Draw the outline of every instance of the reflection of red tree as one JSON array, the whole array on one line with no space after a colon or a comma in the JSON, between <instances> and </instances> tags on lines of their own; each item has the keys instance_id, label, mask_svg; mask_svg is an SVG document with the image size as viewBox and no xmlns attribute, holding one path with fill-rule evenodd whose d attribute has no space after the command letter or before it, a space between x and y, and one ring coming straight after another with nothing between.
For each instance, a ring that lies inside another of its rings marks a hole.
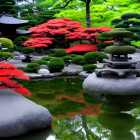
<instances>
[{"instance_id":1,"label":"reflection of red tree","mask_svg":"<svg viewBox=\"0 0 140 140\"><path fill-rule=\"evenodd\" d=\"M29 80L29 77L24 75L24 72L20 70L19 70L13 65L9 63L5 63L1 62L0 65L0 89L4 88L5 89L11 88L10 89L21 94L28 95L32 94L25 88L16 81L11 81L14 79L24 79Z\"/></svg>"},{"instance_id":2,"label":"reflection of red tree","mask_svg":"<svg viewBox=\"0 0 140 140\"><path fill-rule=\"evenodd\" d=\"M52 116L53 118L62 117L75 117L77 115L82 115L80 114L89 115L98 115L103 112L100 108L102 104L93 105L89 104L86 103L86 107L84 108L80 108L80 111L75 113L76 112L72 113L74 112L67 112L67 115L64 115ZM60 100L63 98L65 98L71 100L75 102L85 103L84 99L83 94L85 91L80 92L79 94L73 95L67 95L64 90L63 88L60 92L62 94L60 95L56 95L56 98L52 101L53 100L49 101L43 100L38 98L38 101L42 103L49 103L51 102L61 104L64 102ZM50 92L45 92L45 94L49 94L52 93L53 95L54 91Z\"/></svg>"},{"instance_id":3,"label":"reflection of red tree","mask_svg":"<svg viewBox=\"0 0 140 140\"><path fill-rule=\"evenodd\" d=\"M100 108L102 104L98 105L86 105L86 108L80 110L82 111L78 112L75 113L74 111L74 113L70 112L69 111L67 115L64 115L52 116L54 118L61 117L65 117L63 118L68 117L75 117L77 115L82 115L80 114L89 115L98 115L103 112Z\"/></svg>"}]
</instances>

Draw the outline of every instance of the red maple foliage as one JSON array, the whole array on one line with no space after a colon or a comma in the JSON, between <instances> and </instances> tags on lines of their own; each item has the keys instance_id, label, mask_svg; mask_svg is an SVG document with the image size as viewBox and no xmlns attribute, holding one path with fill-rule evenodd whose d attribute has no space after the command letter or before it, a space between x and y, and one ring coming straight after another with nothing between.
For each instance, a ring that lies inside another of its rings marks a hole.
<instances>
[{"instance_id":1,"label":"red maple foliage","mask_svg":"<svg viewBox=\"0 0 140 140\"><path fill-rule=\"evenodd\" d=\"M83 29L82 23L75 21L70 21L72 20L67 18L59 19L58 18L56 19L50 20L46 23L44 23L40 25L37 26L39 27L31 27L29 30L29 31L33 31L33 34L28 36L33 38L29 40L24 42L24 46L38 48L43 47L54 46L54 43L55 44L53 40L57 39L58 38L62 38L59 42L60 47L61 45L61 41L68 40L69 40L68 44L75 41L80 40L81 44L83 40L87 40L92 44L97 44L98 40L96 39L100 33L104 32L105 31L110 31L114 29L105 26L101 27L94 27ZM37 40L39 39L37 38L43 38L41 39ZM57 44L58 46L58 42L57 40ZM67 38L66 36L67 34ZM51 45L52 43L53 45ZM78 51L80 51L79 49ZM44 36L46 37L43 37ZM44 44L46 45L43 45Z\"/></svg>"},{"instance_id":2,"label":"red maple foliage","mask_svg":"<svg viewBox=\"0 0 140 140\"><path fill-rule=\"evenodd\" d=\"M96 45L90 44L76 44L78 45L74 45L73 47L66 49L66 53L79 52L86 52L93 51L97 51L99 48L96 47Z\"/></svg>"},{"instance_id":3,"label":"red maple foliage","mask_svg":"<svg viewBox=\"0 0 140 140\"><path fill-rule=\"evenodd\" d=\"M12 81L12 80L17 79L24 79L29 80L29 77L24 75L24 72L20 70L19 70L13 65L9 63L6 63L0 62L0 89L4 88L5 89L11 88L10 89L21 94L29 96L31 93L29 91L16 81Z\"/></svg>"}]
</instances>

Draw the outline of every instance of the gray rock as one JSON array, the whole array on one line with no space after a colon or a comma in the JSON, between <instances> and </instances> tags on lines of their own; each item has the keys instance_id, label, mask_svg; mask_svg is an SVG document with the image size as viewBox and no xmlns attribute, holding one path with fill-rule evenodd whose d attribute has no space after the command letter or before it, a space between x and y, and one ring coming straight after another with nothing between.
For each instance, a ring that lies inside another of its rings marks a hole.
<instances>
[{"instance_id":1,"label":"gray rock","mask_svg":"<svg viewBox=\"0 0 140 140\"><path fill-rule=\"evenodd\" d=\"M136 66L135 64L136 68L136 69L140 69L140 58L137 62Z\"/></svg>"},{"instance_id":2,"label":"gray rock","mask_svg":"<svg viewBox=\"0 0 140 140\"><path fill-rule=\"evenodd\" d=\"M46 69L41 69L37 71L38 74L45 75L49 75L50 73L50 71Z\"/></svg>"},{"instance_id":3,"label":"gray rock","mask_svg":"<svg viewBox=\"0 0 140 140\"><path fill-rule=\"evenodd\" d=\"M79 73L79 76L84 78L88 77L91 73L87 73L86 71L83 71Z\"/></svg>"},{"instance_id":4,"label":"gray rock","mask_svg":"<svg viewBox=\"0 0 140 140\"><path fill-rule=\"evenodd\" d=\"M20 56L20 52L16 51L13 52L14 56Z\"/></svg>"},{"instance_id":5,"label":"gray rock","mask_svg":"<svg viewBox=\"0 0 140 140\"><path fill-rule=\"evenodd\" d=\"M109 75L105 77L97 77L95 73L91 73L84 81L83 84L83 88L87 93L91 95L98 94L104 94L121 95L132 95L139 94L140 92L140 87L139 85L140 81L140 77L136 77L135 75L126 75L126 77L124 78L119 78L118 76L114 75Z\"/></svg>"},{"instance_id":6,"label":"gray rock","mask_svg":"<svg viewBox=\"0 0 140 140\"><path fill-rule=\"evenodd\" d=\"M20 56L16 56L12 59L15 60L21 60Z\"/></svg>"},{"instance_id":7,"label":"gray rock","mask_svg":"<svg viewBox=\"0 0 140 140\"><path fill-rule=\"evenodd\" d=\"M0 120L0 137L8 137L17 136L33 130L46 128L46 127L50 125L52 121L52 117L46 108L42 107L43 106L38 105L31 101L27 99L21 95L9 89L7 90L3 89L1 90L0 91L0 113L1 111Z\"/></svg>"},{"instance_id":8,"label":"gray rock","mask_svg":"<svg viewBox=\"0 0 140 140\"><path fill-rule=\"evenodd\" d=\"M40 64L40 69L48 69L47 65L43 65L45 64L41 65Z\"/></svg>"}]
</instances>

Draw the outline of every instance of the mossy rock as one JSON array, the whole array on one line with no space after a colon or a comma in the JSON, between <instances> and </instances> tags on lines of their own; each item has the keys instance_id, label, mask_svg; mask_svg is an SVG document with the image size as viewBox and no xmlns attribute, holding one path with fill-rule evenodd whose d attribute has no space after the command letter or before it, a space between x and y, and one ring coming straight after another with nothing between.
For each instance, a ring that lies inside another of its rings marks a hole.
<instances>
[{"instance_id":1,"label":"mossy rock","mask_svg":"<svg viewBox=\"0 0 140 140\"><path fill-rule=\"evenodd\" d=\"M132 46L125 46L127 45L123 46L117 46L113 45L113 46L106 47L104 51L106 53L110 54L123 55L128 54L132 54L136 52L136 48Z\"/></svg>"},{"instance_id":2,"label":"mossy rock","mask_svg":"<svg viewBox=\"0 0 140 140\"><path fill-rule=\"evenodd\" d=\"M133 38L134 36L135 35L131 32L126 30L127 29L122 28L119 28L115 29L111 31L110 30L110 34L109 32L110 36L117 38L121 38L119 37L124 38Z\"/></svg>"}]
</instances>

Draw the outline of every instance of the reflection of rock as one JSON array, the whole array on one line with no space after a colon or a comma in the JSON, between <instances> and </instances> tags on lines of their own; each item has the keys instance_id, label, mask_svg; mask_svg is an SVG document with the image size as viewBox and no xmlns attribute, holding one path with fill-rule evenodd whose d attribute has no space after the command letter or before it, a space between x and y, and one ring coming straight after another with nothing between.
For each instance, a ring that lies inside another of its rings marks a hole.
<instances>
[{"instance_id":1,"label":"reflection of rock","mask_svg":"<svg viewBox=\"0 0 140 140\"><path fill-rule=\"evenodd\" d=\"M0 113L1 111L0 120L0 137L8 137L17 136L33 130L46 128L46 127L50 125L52 121L52 118L48 110L41 106L40 106L25 98L21 95L9 89L7 90L0 90Z\"/></svg>"},{"instance_id":2,"label":"reflection of rock","mask_svg":"<svg viewBox=\"0 0 140 140\"><path fill-rule=\"evenodd\" d=\"M48 126L47 128L39 130L34 130L36 131L29 132L20 136L9 138L5 139L8 140L43 140L47 139L47 138L50 134L52 130L51 126Z\"/></svg>"}]
</instances>

